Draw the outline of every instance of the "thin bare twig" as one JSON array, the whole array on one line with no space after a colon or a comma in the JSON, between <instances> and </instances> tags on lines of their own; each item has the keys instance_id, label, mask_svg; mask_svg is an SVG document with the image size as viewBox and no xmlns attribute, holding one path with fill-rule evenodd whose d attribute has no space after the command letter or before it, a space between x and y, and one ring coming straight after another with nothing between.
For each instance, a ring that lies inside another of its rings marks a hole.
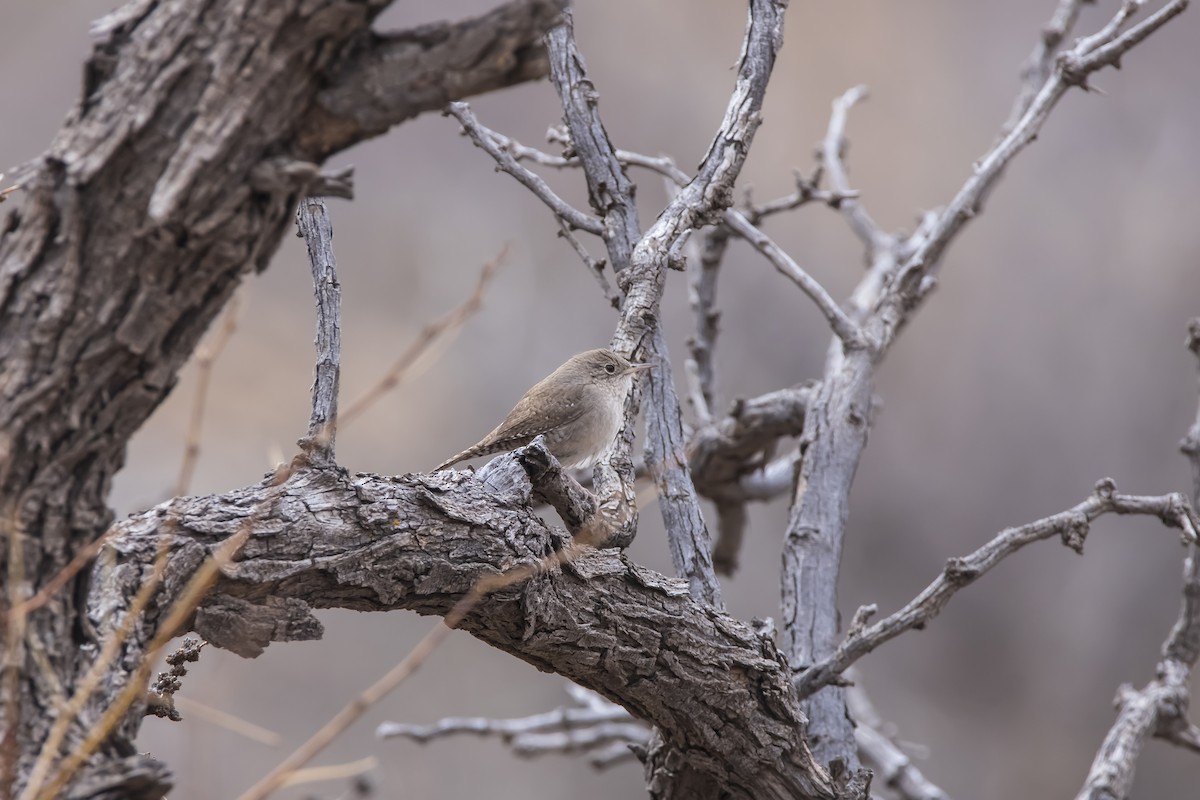
<instances>
[{"instance_id":1,"label":"thin bare twig","mask_svg":"<svg viewBox=\"0 0 1200 800\"><path fill-rule=\"evenodd\" d=\"M894 238L882 232L857 198L857 194L850 189L847 172L843 159L847 142L844 134L849 109L867 96L867 88L861 85L851 89L833 101L831 117L821 148L821 162L828 173L833 190L846 198L838 206L850 227L862 242L866 249L869 261L874 259L876 252L893 247Z\"/></svg>"},{"instance_id":2,"label":"thin bare twig","mask_svg":"<svg viewBox=\"0 0 1200 800\"><path fill-rule=\"evenodd\" d=\"M613 308L619 310L621 305L621 296L611 285L603 272L606 260L592 258L585 247L573 233L571 227L560 217L558 221L560 226L559 237L566 240L588 269L589 273L593 275L609 303Z\"/></svg>"},{"instance_id":3,"label":"thin bare twig","mask_svg":"<svg viewBox=\"0 0 1200 800\"><path fill-rule=\"evenodd\" d=\"M859 327L823 287L795 262L789 255L764 233L755 227L739 212L730 210L725 213L724 221L731 229L767 258L776 269L795 283L817 306L825 316L834 332L848 350L868 346L864 333Z\"/></svg>"},{"instance_id":4,"label":"thin bare twig","mask_svg":"<svg viewBox=\"0 0 1200 800\"><path fill-rule=\"evenodd\" d=\"M1107 513L1157 516L1166 525L1180 529L1189 542L1198 541L1196 517L1185 497L1179 493L1156 496L1120 495L1110 478L1097 483L1095 491L1081 503L1063 512L1014 528L1006 529L986 544L965 557L950 559L943 571L927 588L900 610L880 621L848 636L831 655L806 669L797 677L796 685L801 698L808 697L825 686L838 683L842 672L861 657L907 630L924 625L938 615L956 592L974 582L1006 558L1031 543L1057 536L1061 536L1064 545L1081 554L1091 521Z\"/></svg>"},{"instance_id":5,"label":"thin bare twig","mask_svg":"<svg viewBox=\"0 0 1200 800\"><path fill-rule=\"evenodd\" d=\"M510 251L511 243L506 242L496 257L484 264L470 296L459 305L424 327L383 377L340 415L339 421L342 427L361 415L383 396L403 382L429 354L433 345L443 336L448 341L459 332L468 319L480 309L487 288L495 272L506 259Z\"/></svg>"},{"instance_id":6,"label":"thin bare twig","mask_svg":"<svg viewBox=\"0 0 1200 800\"><path fill-rule=\"evenodd\" d=\"M196 352L197 378L192 410L186 435L184 452L173 496L182 496L188 493L200 455L201 435L213 365L223 351L236 330L241 301L236 293L227 306L221 324L211 342L200 347Z\"/></svg>"},{"instance_id":7,"label":"thin bare twig","mask_svg":"<svg viewBox=\"0 0 1200 800\"><path fill-rule=\"evenodd\" d=\"M242 718L189 697L181 694L175 696L174 701L180 711L192 717L220 727L252 741L272 747L278 746L283 741L279 734Z\"/></svg>"},{"instance_id":8,"label":"thin bare twig","mask_svg":"<svg viewBox=\"0 0 1200 800\"><path fill-rule=\"evenodd\" d=\"M376 735L382 738L403 738L423 744L439 739L465 734L500 738L517 756L528 758L549 754L587 754L593 766L601 770L634 756L629 746L644 745L649 738L649 727L633 718L627 710L586 689L571 684L567 687L573 702L551 711L520 718L498 719L479 717L445 718L429 725L386 722L377 727Z\"/></svg>"},{"instance_id":9,"label":"thin bare twig","mask_svg":"<svg viewBox=\"0 0 1200 800\"><path fill-rule=\"evenodd\" d=\"M541 177L517 163L514 157L497 142L487 135L489 131L478 123L468 104L461 102L453 102L448 105L446 113L455 117L462 126L464 132L476 146L488 153L497 162L497 169L506 172L531 191L559 218L572 227L598 235L604 235L604 223L599 219L576 209L554 193Z\"/></svg>"},{"instance_id":10,"label":"thin bare twig","mask_svg":"<svg viewBox=\"0 0 1200 800\"><path fill-rule=\"evenodd\" d=\"M378 759L372 756L341 764L321 766L298 770L289 775L283 786L292 786L321 781L336 780L357 776L378 768Z\"/></svg>"},{"instance_id":11,"label":"thin bare twig","mask_svg":"<svg viewBox=\"0 0 1200 800\"><path fill-rule=\"evenodd\" d=\"M1059 55L1053 72L1041 87L1016 125L977 163L973 174L943 211L927 237L900 269L895 281L898 291L887 292L876 312L884 325L881 344L885 347L916 305L933 289L942 256L950 243L967 222L979 214L988 194L1011 160L1033 141L1058 101L1073 86L1086 88L1088 76L1104 67L1116 65L1124 54L1183 11L1189 0L1172 0L1142 22L1120 32L1143 3L1127 0L1098 34L1081 39L1074 48Z\"/></svg>"},{"instance_id":12,"label":"thin bare twig","mask_svg":"<svg viewBox=\"0 0 1200 800\"><path fill-rule=\"evenodd\" d=\"M1001 136L1006 135L1021 119L1052 72L1058 48L1074 26L1085 3L1094 3L1096 0L1060 0L1052 17L1042 30L1042 34L1021 71L1022 84L1020 93L1015 101L1009 117L1001 129Z\"/></svg>"},{"instance_id":13,"label":"thin bare twig","mask_svg":"<svg viewBox=\"0 0 1200 800\"><path fill-rule=\"evenodd\" d=\"M1155 679L1138 691L1127 685L1119 686L1116 702L1119 712L1099 748L1077 800L1103 800L1128 797L1133 782L1136 764L1146 738L1152 735L1200 753L1200 730L1186 716L1190 698L1189 685L1193 669L1200 658L1200 546L1193 541L1185 558L1181 608L1177 620L1163 645ZM1191 467L1193 503L1200 503L1200 408L1198 404L1196 418L1180 445ZM1187 345L1200 362L1200 320L1200 316L1189 322Z\"/></svg>"},{"instance_id":14,"label":"thin bare twig","mask_svg":"<svg viewBox=\"0 0 1200 800\"><path fill-rule=\"evenodd\" d=\"M875 771L877 779L894 792L900 800L949 800L945 792L926 777L905 752L883 730L884 724L865 692L858 683L847 690L847 705L856 723L855 737L859 753L863 761Z\"/></svg>"}]
</instances>

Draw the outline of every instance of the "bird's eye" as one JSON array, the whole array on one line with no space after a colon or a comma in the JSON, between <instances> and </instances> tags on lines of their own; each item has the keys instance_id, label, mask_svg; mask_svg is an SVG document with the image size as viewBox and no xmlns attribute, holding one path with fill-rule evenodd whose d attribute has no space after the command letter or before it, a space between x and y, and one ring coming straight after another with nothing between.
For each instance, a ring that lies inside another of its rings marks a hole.
<instances>
[{"instance_id":1,"label":"bird's eye","mask_svg":"<svg viewBox=\"0 0 1200 800\"><path fill-rule=\"evenodd\" d=\"M616 373L616 367L613 363L609 363L604 366L606 372L610 375Z\"/></svg>"}]
</instances>

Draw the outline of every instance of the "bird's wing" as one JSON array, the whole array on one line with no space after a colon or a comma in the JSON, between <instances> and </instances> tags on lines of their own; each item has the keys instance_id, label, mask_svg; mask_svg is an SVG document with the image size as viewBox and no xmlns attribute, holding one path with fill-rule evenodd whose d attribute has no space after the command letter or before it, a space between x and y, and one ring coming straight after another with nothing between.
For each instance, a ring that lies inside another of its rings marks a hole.
<instances>
[{"instance_id":1,"label":"bird's wing","mask_svg":"<svg viewBox=\"0 0 1200 800\"><path fill-rule=\"evenodd\" d=\"M577 420L586 412L585 388L579 384L560 388L552 392L536 392L532 390L519 401L503 423L486 438L496 444L523 439L527 443L538 435L546 433L553 428L568 425Z\"/></svg>"},{"instance_id":2,"label":"bird's wing","mask_svg":"<svg viewBox=\"0 0 1200 800\"><path fill-rule=\"evenodd\" d=\"M555 392L536 392L536 386L518 402L503 423L486 436L478 443L439 465L434 471L439 471L462 461L478 456L517 448L529 443L537 436L548 432L551 427L567 425L579 419L584 414L586 407L583 386L571 386Z\"/></svg>"}]
</instances>

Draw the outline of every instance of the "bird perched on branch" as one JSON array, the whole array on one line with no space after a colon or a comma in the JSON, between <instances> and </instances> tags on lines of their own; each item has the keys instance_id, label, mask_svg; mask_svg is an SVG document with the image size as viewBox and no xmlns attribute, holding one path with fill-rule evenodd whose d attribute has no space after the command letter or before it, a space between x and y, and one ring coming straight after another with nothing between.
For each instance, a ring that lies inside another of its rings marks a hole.
<instances>
[{"instance_id":1,"label":"bird perched on branch","mask_svg":"<svg viewBox=\"0 0 1200 800\"><path fill-rule=\"evenodd\" d=\"M625 400L632 387L634 373L653 365L630 362L610 349L594 349L573 356L551 374L528 390L501 424L479 442L439 465L436 472L470 458L510 450L526 445L539 435L544 435L547 447L564 468L582 468L591 466L615 439L623 423Z\"/></svg>"}]
</instances>

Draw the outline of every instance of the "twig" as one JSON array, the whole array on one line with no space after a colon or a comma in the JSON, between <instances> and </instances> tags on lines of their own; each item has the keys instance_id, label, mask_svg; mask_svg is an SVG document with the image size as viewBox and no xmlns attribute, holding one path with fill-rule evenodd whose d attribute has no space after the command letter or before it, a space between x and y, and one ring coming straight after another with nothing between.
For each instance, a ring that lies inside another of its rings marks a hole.
<instances>
[{"instance_id":1,"label":"twig","mask_svg":"<svg viewBox=\"0 0 1200 800\"><path fill-rule=\"evenodd\" d=\"M486 152L496 161L498 170L506 172L531 191L561 219L570 226L597 235L604 235L604 225L602 221L575 208L554 193L541 177L517 163L513 156L487 135L487 129L480 125L467 104L462 102L452 102L447 107L446 113L456 118L463 127L463 131L475 145Z\"/></svg>"},{"instance_id":2,"label":"twig","mask_svg":"<svg viewBox=\"0 0 1200 800\"><path fill-rule=\"evenodd\" d=\"M847 690L847 704L856 723L855 736L860 756L876 773L879 780L896 794L899 800L948 800L948 796L941 789L926 778L909 757L890 737L882 732L882 722L872 703L859 684Z\"/></svg>"},{"instance_id":3,"label":"twig","mask_svg":"<svg viewBox=\"0 0 1200 800\"><path fill-rule=\"evenodd\" d=\"M248 721L242 718L183 695L178 695L173 699L180 711L188 715L225 729L252 741L272 747L278 746L282 740L279 734Z\"/></svg>"},{"instance_id":4,"label":"twig","mask_svg":"<svg viewBox=\"0 0 1200 800\"><path fill-rule=\"evenodd\" d=\"M882 232L859 201L856 193L850 189L847 173L843 160L846 143L845 130L849 108L867 96L867 88L861 85L851 89L833 101L831 117L821 148L821 162L828 173L833 191L845 198L838 207L852 230L864 244L869 260L873 260L877 252L893 247L893 237Z\"/></svg>"},{"instance_id":5,"label":"twig","mask_svg":"<svg viewBox=\"0 0 1200 800\"><path fill-rule=\"evenodd\" d=\"M1066 511L1014 528L1006 529L986 544L965 557L950 559L940 575L924 590L901 610L847 638L832 654L802 672L796 682L799 695L804 699L823 687L838 682L843 671L864 655L907 630L921 626L937 616L956 592L974 582L1006 558L1032 542L1060 536L1065 546L1081 554L1091 521L1107 513L1157 516L1167 526L1179 528L1188 541L1197 542L1197 524L1195 515L1184 496L1178 493L1156 496L1119 495L1111 479L1102 479L1088 498Z\"/></svg>"},{"instance_id":6,"label":"twig","mask_svg":"<svg viewBox=\"0 0 1200 800\"><path fill-rule=\"evenodd\" d=\"M1181 608L1177 620L1163 645L1155 679L1138 691L1125 684L1119 688L1116 702L1119 713L1100 746L1079 794L1079 800L1104 800L1108 798L1129 796L1137 761L1146 738L1153 735L1200 753L1200 730L1185 718L1190 699L1189 684L1192 672L1200 656L1200 547L1193 541L1185 558ZM1192 475L1192 503L1200 503L1200 408L1198 404L1196 418L1179 447L1188 459ZM1200 321L1200 316L1189 321L1187 345L1200 364Z\"/></svg>"},{"instance_id":7,"label":"twig","mask_svg":"<svg viewBox=\"0 0 1200 800\"><path fill-rule=\"evenodd\" d=\"M615 309L619 310L621 305L621 295L615 291L604 274L603 270L606 263L604 259L593 259L583 245L561 217L557 219L560 226L559 237L565 239L583 262L588 269L589 273L593 275L609 303Z\"/></svg>"},{"instance_id":8,"label":"twig","mask_svg":"<svg viewBox=\"0 0 1200 800\"><path fill-rule=\"evenodd\" d=\"M188 493L200 453L202 428L213 365L228 343L237 327L240 304L239 296L235 294L228 304L221 324L212 342L199 348L196 355L197 379L192 411L186 436L184 453L173 496L182 496Z\"/></svg>"},{"instance_id":9,"label":"twig","mask_svg":"<svg viewBox=\"0 0 1200 800\"><path fill-rule=\"evenodd\" d=\"M769 216L796 209L811 202L818 202L836 210L840 209L849 200L856 199L859 195L858 191L847 189L821 189L819 185L824 172L824 167L819 165L812 176L807 178L798 170L792 170L796 189L790 194L761 205L754 203L750 189L746 189L742 212L752 224L757 226Z\"/></svg>"},{"instance_id":10,"label":"twig","mask_svg":"<svg viewBox=\"0 0 1200 800\"><path fill-rule=\"evenodd\" d=\"M738 212L730 210L725 213L724 220L731 230L743 238L767 258L776 269L795 283L818 307L825 316L834 332L848 349L867 347L864 334L860 328L818 282L810 276L784 251L764 233L750 224L748 220Z\"/></svg>"},{"instance_id":11,"label":"twig","mask_svg":"<svg viewBox=\"0 0 1200 800\"><path fill-rule=\"evenodd\" d=\"M335 464L335 442L338 414L341 336L340 325L340 291L332 242L333 233L326 204L321 197L309 197L298 203L296 222L299 233L305 240L311 266L317 313L316 359L315 378L312 390L312 409L307 435L298 442L309 463L315 466Z\"/></svg>"},{"instance_id":12,"label":"twig","mask_svg":"<svg viewBox=\"0 0 1200 800\"><path fill-rule=\"evenodd\" d=\"M593 692L570 684L574 704L523 718L497 719L478 717L444 718L431 725L420 725L392 722L381 723L375 734L381 738L404 738L423 744L439 739L465 734L498 738L518 756L528 758L554 753L562 754L587 753L591 764L598 769L609 767L626 757L632 757L630 745L644 745L649 737L649 728L633 718L627 710L602 698Z\"/></svg>"},{"instance_id":13,"label":"twig","mask_svg":"<svg viewBox=\"0 0 1200 800\"><path fill-rule=\"evenodd\" d=\"M308 768L295 771L285 781L284 786L292 786L319 781L336 780L357 776L377 768L378 760L374 757L366 757L359 760L342 764Z\"/></svg>"},{"instance_id":14,"label":"twig","mask_svg":"<svg viewBox=\"0 0 1200 800\"><path fill-rule=\"evenodd\" d=\"M784 610L783 651L797 668L826 661L838 649L837 612L837 582L849 511L848 495L865 447L875 406L872 387L876 364L884 357L900 331L936 284L936 275L947 247L980 209L1008 163L1034 139L1055 105L1071 85L1083 85L1078 69L1100 67L1104 46L1081 59L1059 58L1054 71L1014 128L989 150L933 226L924 225L915 240L880 251L848 304L869 334L872 348L858 351L831 344L821 391L806 418L804 456L795 475L792 505L784 540L783 601ZM849 723L841 690L834 685L806 699L814 757L824 762L840 757L851 763L856 756L853 728ZM1134 31L1143 38L1153 27L1134 28L1119 36L1126 51L1134 42ZM1153 26L1161 26L1167 17L1155 14Z\"/></svg>"},{"instance_id":15,"label":"twig","mask_svg":"<svg viewBox=\"0 0 1200 800\"><path fill-rule=\"evenodd\" d=\"M1001 130L1001 136L1006 135L1017 124L1028 109L1040 89L1048 79L1054 67L1056 51L1074 26L1085 3L1094 3L1096 0L1060 0L1052 17L1042 30L1042 34L1021 71L1021 90L1006 121Z\"/></svg>"},{"instance_id":16,"label":"twig","mask_svg":"<svg viewBox=\"0 0 1200 800\"><path fill-rule=\"evenodd\" d=\"M424 327L383 377L340 415L339 422L344 427L367 410L384 395L402 383L430 351L433 344L441 337L451 338L459 332L466 321L480 309L487 288L496 270L507 259L511 244L506 242L496 257L484 264L471 294L459 305Z\"/></svg>"},{"instance_id":17,"label":"twig","mask_svg":"<svg viewBox=\"0 0 1200 800\"><path fill-rule=\"evenodd\" d=\"M894 283L900 290L887 293L878 312L884 324L883 341L884 347L916 305L932 290L941 258L949 244L968 221L978 215L989 192L1012 158L1033 141L1055 105L1072 86L1086 87L1088 75L1104 67L1117 64L1121 56L1184 10L1189 0L1171 0L1153 15L1118 35L1118 31L1141 4L1126 2L1100 33L1080 40L1076 47L1059 55L1054 71L1042 86L1018 122L977 164L973 174L939 216L938 221L920 247L906 260Z\"/></svg>"}]
</instances>

